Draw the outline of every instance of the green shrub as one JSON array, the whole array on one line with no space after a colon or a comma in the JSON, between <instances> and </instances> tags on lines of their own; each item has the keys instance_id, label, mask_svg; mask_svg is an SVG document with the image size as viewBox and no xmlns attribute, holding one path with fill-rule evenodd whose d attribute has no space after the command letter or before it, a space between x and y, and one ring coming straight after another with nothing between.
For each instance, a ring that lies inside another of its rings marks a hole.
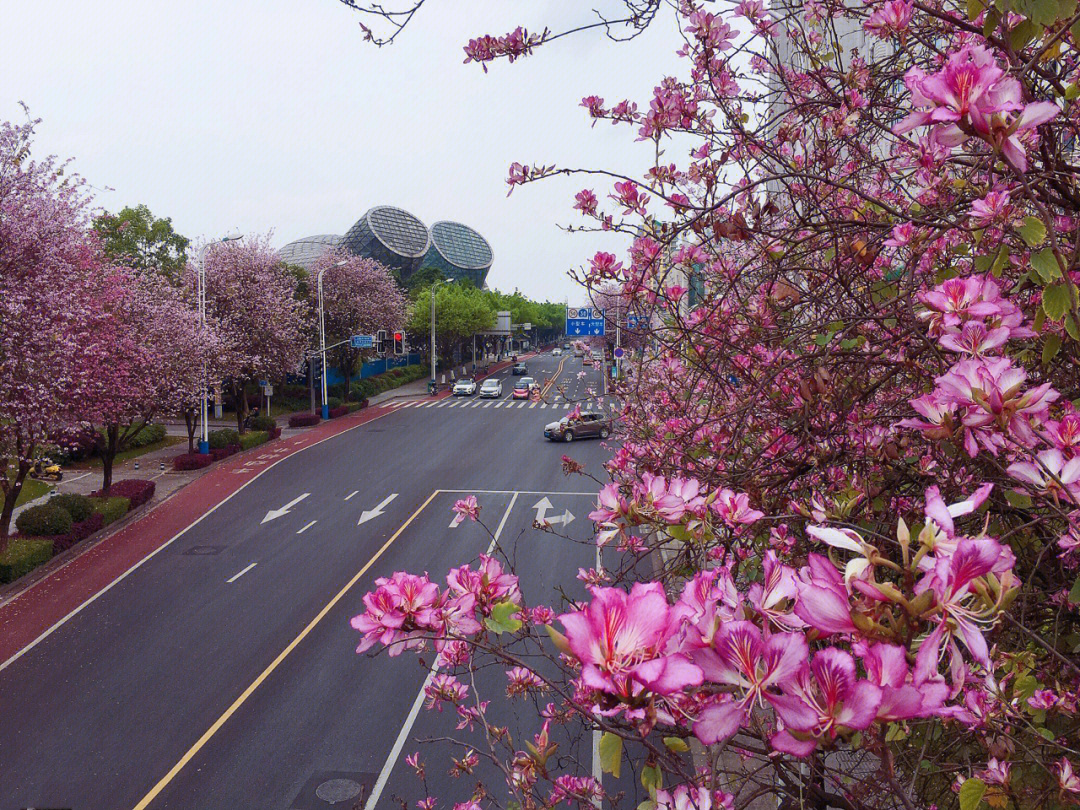
<instances>
[{"instance_id":1,"label":"green shrub","mask_svg":"<svg viewBox=\"0 0 1080 810\"><path fill-rule=\"evenodd\" d=\"M340 406L342 402L340 398L335 396L328 396L326 402L326 403L330 409L336 408Z\"/></svg>"},{"instance_id":2,"label":"green shrub","mask_svg":"<svg viewBox=\"0 0 1080 810\"><path fill-rule=\"evenodd\" d=\"M209 447L213 449L225 449L228 445L239 443L240 439L239 433L233 429L219 429L208 432Z\"/></svg>"},{"instance_id":3,"label":"green shrub","mask_svg":"<svg viewBox=\"0 0 1080 810\"><path fill-rule=\"evenodd\" d=\"M53 540L46 538L18 538L10 541L6 550L0 554L0 582L6 583L11 582L49 560L53 553Z\"/></svg>"},{"instance_id":4,"label":"green shrub","mask_svg":"<svg viewBox=\"0 0 1080 810\"><path fill-rule=\"evenodd\" d=\"M49 505L54 505L66 511L71 517L73 522L80 522L88 519L93 512L93 506L86 496L72 493L68 493L52 497L49 501Z\"/></svg>"},{"instance_id":5,"label":"green shrub","mask_svg":"<svg viewBox=\"0 0 1080 810\"><path fill-rule=\"evenodd\" d=\"M113 496L115 497L98 497L90 498L94 511L102 515L104 525L108 525L122 517L127 513L130 503L129 499L125 497Z\"/></svg>"},{"instance_id":6,"label":"green shrub","mask_svg":"<svg viewBox=\"0 0 1080 810\"><path fill-rule=\"evenodd\" d=\"M136 448L142 447L162 441L166 436L166 427L161 424L151 424L143 427L129 442L129 447Z\"/></svg>"},{"instance_id":7,"label":"green shrub","mask_svg":"<svg viewBox=\"0 0 1080 810\"><path fill-rule=\"evenodd\" d=\"M16 520L16 526L20 534L31 536L51 536L67 534L70 530L73 522L72 517L65 509L49 503L30 507L21 512Z\"/></svg>"},{"instance_id":8,"label":"green shrub","mask_svg":"<svg viewBox=\"0 0 1080 810\"><path fill-rule=\"evenodd\" d=\"M264 443L269 440L269 435L268 431L250 431L240 436L239 443L242 449L246 450Z\"/></svg>"},{"instance_id":9,"label":"green shrub","mask_svg":"<svg viewBox=\"0 0 1080 810\"><path fill-rule=\"evenodd\" d=\"M252 429L258 431L268 431L277 426L274 418L266 415L261 415L254 418L251 422Z\"/></svg>"}]
</instances>

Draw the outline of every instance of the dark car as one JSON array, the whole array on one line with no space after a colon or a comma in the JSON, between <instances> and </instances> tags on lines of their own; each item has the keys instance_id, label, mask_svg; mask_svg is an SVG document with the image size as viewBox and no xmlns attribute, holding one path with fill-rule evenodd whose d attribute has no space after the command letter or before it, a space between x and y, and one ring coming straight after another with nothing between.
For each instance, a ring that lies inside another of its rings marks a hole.
<instances>
[{"instance_id":1,"label":"dark car","mask_svg":"<svg viewBox=\"0 0 1080 810\"><path fill-rule=\"evenodd\" d=\"M520 362L513 367L512 372L513 375L516 376L527 374L528 371L526 363Z\"/></svg>"},{"instance_id":2,"label":"dark car","mask_svg":"<svg viewBox=\"0 0 1080 810\"><path fill-rule=\"evenodd\" d=\"M592 438L607 439L611 432L612 424L610 419L606 418L600 412L583 412L577 417L572 419L568 416L545 426L544 433L545 437L552 441L559 441L570 442L580 438Z\"/></svg>"}]
</instances>

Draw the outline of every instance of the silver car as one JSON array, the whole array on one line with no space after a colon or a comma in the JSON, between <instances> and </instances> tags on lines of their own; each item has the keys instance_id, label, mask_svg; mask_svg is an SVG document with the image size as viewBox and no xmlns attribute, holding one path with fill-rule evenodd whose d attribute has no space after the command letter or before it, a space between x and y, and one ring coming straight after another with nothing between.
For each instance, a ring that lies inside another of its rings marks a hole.
<instances>
[{"instance_id":1,"label":"silver car","mask_svg":"<svg viewBox=\"0 0 1080 810\"><path fill-rule=\"evenodd\" d=\"M500 398L502 395L502 382L494 378L484 380L480 387L479 394L479 398Z\"/></svg>"}]
</instances>

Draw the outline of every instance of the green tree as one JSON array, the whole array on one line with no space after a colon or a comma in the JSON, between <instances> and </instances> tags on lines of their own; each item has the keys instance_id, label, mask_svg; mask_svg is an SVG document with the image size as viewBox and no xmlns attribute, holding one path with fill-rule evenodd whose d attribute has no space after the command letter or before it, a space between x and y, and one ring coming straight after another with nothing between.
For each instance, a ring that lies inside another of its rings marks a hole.
<instances>
[{"instance_id":1,"label":"green tree","mask_svg":"<svg viewBox=\"0 0 1080 810\"><path fill-rule=\"evenodd\" d=\"M449 358L454 348L478 332L494 328L496 321L496 310L488 294L471 286L454 283L441 285L435 291L435 328L438 354ZM431 313L430 287L415 290L407 329L415 336L430 334Z\"/></svg>"},{"instance_id":2,"label":"green tree","mask_svg":"<svg viewBox=\"0 0 1080 810\"><path fill-rule=\"evenodd\" d=\"M429 267L422 267L413 274L404 285L407 293L411 295L414 291L421 290L428 290L431 285L444 278L443 273L439 269L428 266Z\"/></svg>"},{"instance_id":3,"label":"green tree","mask_svg":"<svg viewBox=\"0 0 1080 810\"><path fill-rule=\"evenodd\" d=\"M105 255L117 262L141 272L156 272L173 284L177 284L186 263L186 252L189 242L187 238L175 232L170 218L156 219L146 205L140 205L133 207L126 207L116 214L105 213L94 219L93 228L101 240Z\"/></svg>"}]
</instances>

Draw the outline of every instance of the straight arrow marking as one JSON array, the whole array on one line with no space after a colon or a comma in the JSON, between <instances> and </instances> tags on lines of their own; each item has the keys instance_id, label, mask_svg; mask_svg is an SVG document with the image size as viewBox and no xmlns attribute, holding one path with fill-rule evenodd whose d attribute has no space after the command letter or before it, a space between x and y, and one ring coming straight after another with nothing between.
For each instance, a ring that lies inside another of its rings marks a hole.
<instances>
[{"instance_id":1,"label":"straight arrow marking","mask_svg":"<svg viewBox=\"0 0 1080 810\"><path fill-rule=\"evenodd\" d=\"M361 525L369 520L382 514L385 507L397 497L397 493L393 493L387 497L372 510L364 510L359 519L357 525Z\"/></svg>"},{"instance_id":2,"label":"straight arrow marking","mask_svg":"<svg viewBox=\"0 0 1080 810\"><path fill-rule=\"evenodd\" d=\"M266 515L262 520L260 525L268 522L289 513L292 507L298 504L310 495L310 493L304 493L278 509L269 510Z\"/></svg>"}]
</instances>

